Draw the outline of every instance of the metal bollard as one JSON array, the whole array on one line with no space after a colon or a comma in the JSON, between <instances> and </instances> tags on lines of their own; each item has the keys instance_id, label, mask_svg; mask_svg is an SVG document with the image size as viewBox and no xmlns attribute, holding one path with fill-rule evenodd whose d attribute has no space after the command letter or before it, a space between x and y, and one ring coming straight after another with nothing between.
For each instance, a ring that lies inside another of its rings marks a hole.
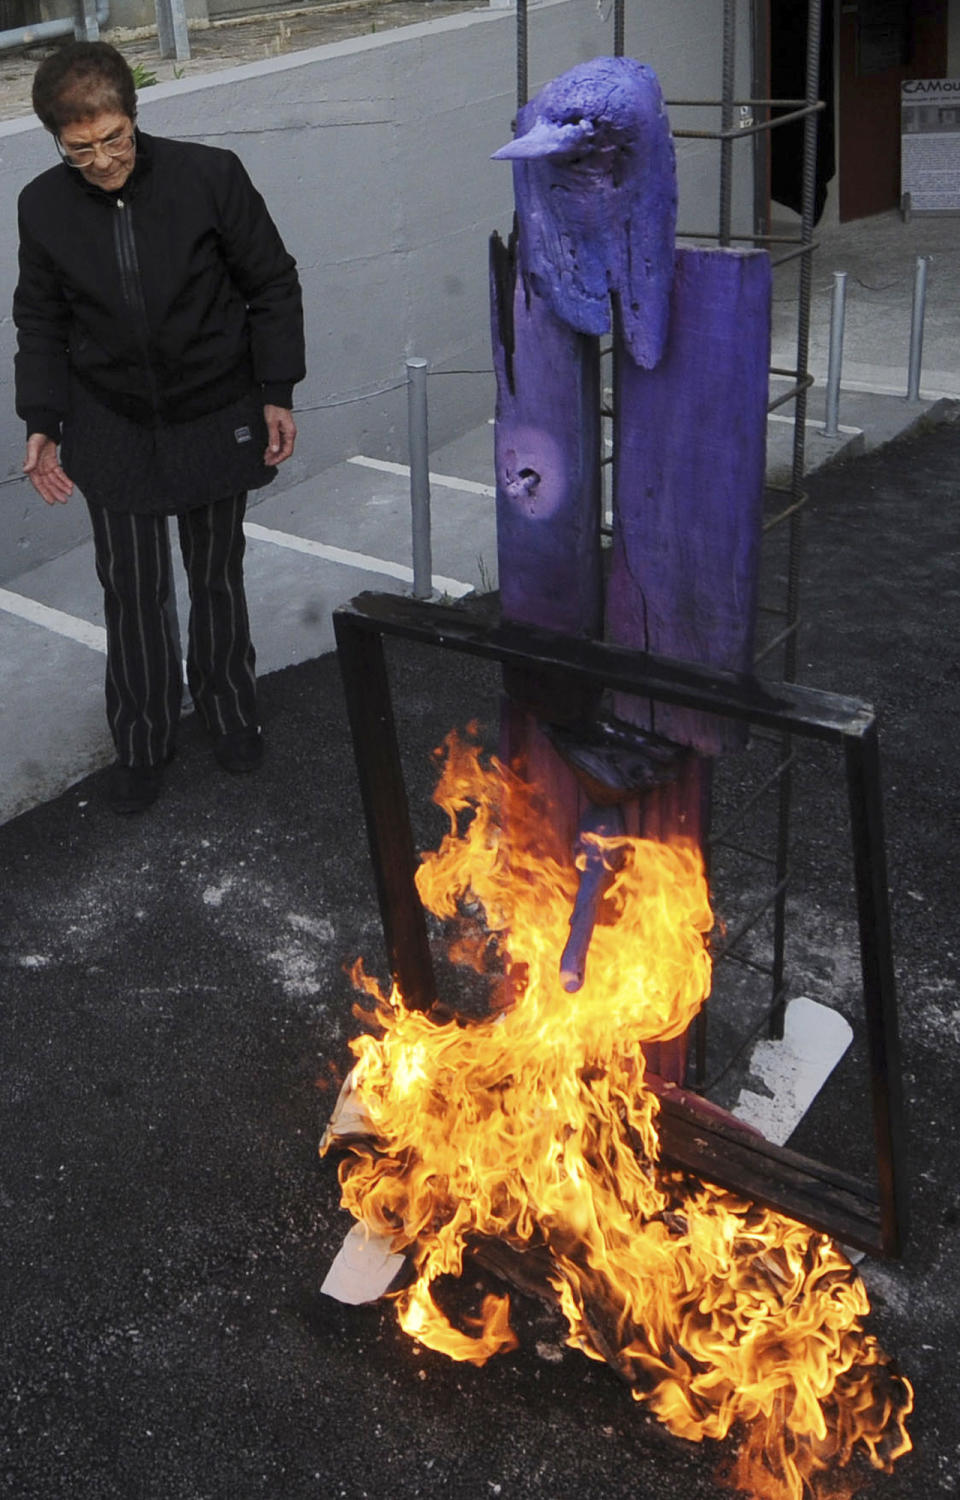
<instances>
[{"instance_id":1,"label":"metal bollard","mask_svg":"<svg viewBox=\"0 0 960 1500\"><path fill-rule=\"evenodd\" d=\"M410 467L410 488L412 521L413 593L415 598L426 599L432 595L432 572L427 393L428 362L424 358L412 357L406 360L408 383L408 444Z\"/></svg>"},{"instance_id":2,"label":"metal bollard","mask_svg":"<svg viewBox=\"0 0 960 1500\"><path fill-rule=\"evenodd\" d=\"M916 401L920 400L920 384L926 293L927 268L932 256L918 256L916 262L909 355L907 401Z\"/></svg>"},{"instance_id":3,"label":"metal bollard","mask_svg":"<svg viewBox=\"0 0 960 1500\"><path fill-rule=\"evenodd\" d=\"M831 316L825 418L822 435L827 438L836 438L839 434L838 420L843 351L846 286L847 272L834 272L834 283Z\"/></svg>"}]
</instances>

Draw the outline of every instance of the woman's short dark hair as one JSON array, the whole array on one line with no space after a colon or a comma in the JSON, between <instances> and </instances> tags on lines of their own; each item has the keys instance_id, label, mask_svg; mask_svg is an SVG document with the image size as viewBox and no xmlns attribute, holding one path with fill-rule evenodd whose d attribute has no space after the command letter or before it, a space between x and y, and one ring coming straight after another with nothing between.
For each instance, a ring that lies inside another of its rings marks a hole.
<instances>
[{"instance_id":1,"label":"woman's short dark hair","mask_svg":"<svg viewBox=\"0 0 960 1500\"><path fill-rule=\"evenodd\" d=\"M34 111L47 129L57 136L66 126L91 119L103 111L122 113L134 120L136 114L136 90L132 72L124 57L107 42L72 42L60 48L40 64L33 80L32 99Z\"/></svg>"}]
</instances>

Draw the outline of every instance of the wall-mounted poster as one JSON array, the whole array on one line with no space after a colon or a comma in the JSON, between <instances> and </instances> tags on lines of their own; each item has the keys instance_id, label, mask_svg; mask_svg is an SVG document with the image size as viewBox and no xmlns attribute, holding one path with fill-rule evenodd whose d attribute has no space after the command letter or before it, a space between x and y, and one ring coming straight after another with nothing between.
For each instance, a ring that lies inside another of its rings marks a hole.
<instances>
[{"instance_id":1,"label":"wall-mounted poster","mask_svg":"<svg viewBox=\"0 0 960 1500\"><path fill-rule=\"evenodd\" d=\"M960 79L905 80L901 86L901 206L904 213L960 213Z\"/></svg>"}]
</instances>

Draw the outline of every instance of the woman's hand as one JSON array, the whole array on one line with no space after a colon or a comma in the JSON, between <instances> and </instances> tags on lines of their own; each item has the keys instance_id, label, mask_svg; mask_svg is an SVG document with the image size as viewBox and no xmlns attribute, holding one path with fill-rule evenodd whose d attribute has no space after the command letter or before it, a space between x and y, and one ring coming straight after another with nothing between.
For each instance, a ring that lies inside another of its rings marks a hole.
<instances>
[{"instance_id":1,"label":"woman's hand","mask_svg":"<svg viewBox=\"0 0 960 1500\"><path fill-rule=\"evenodd\" d=\"M35 433L28 438L23 471L29 478L34 488L47 504L67 503L75 487L59 463L57 445L53 440L41 433Z\"/></svg>"},{"instance_id":2,"label":"woman's hand","mask_svg":"<svg viewBox=\"0 0 960 1500\"><path fill-rule=\"evenodd\" d=\"M264 462L269 465L277 466L293 454L297 430L291 410L266 404L263 409L268 432L268 446L264 454Z\"/></svg>"}]
</instances>

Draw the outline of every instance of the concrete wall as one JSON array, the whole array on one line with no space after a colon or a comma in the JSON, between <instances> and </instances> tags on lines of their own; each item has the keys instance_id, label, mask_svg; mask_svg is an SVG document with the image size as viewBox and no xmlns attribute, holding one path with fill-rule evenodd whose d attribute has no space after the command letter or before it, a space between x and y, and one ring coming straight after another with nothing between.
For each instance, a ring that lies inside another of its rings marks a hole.
<instances>
[{"instance_id":1,"label":"concrete wall","mask_svg":"<svg viewBox=\"0 0 960 1500\"><path fill-rule=\"evenodd\" d=\"M101 35L104 40L112 41L111 28L123 29L145 27L156 28L156 11L154 0L108 0L106 20L101 23L104 29ZM9 22L10 26L63 19L74 20L76 12L75 0L23 0L23 22ZM187 21L206 21L209 17L207 0L183 0ZM270 8L265 4L259 4L257 0L252 0L259 10ZM286 0L271 0L278 9Z\"/></svg>"},{"instance_id":2,"label":"concrete wall","mask_svg":"<svg viewBox=\"0 0 960 1500\"><path fill-rule=\"evenodd\" d=\"M301 439L278 484L301 482L354 451L403 460L406 446L406 405L401 383L405 355L422 353L437 372L430 380L431 443L436 446L483 420L492 410L492 376L451 372L490 370L486 244L491 229L509 230L513 206L509 166L488 161L491 152L510 137L515 101L515 21L508 10L486 10L155 87L141 96L141 123L151 132L228 146L239 153L265 196L302 273L308 321L310 374L296 392ZM15 199L22 185L54 159L49 137L28 119L0 124L1 277L0 422L0 581L64 551L87 534L82 504L47 509L24 480L3 483L22 463L22 427L13 414L13 330L8 312L16 274ZM653 0L630 10L625 50L658 68L668 97L714 97L719 90L721 0ZM612 17L599 15L594 0L547 0L530 11L530 92L574 62L613 50ZM694 143L680 150L681 216L685 227L706 230L716 221L717 148ZM740 223L749 215L749 153L742 156L737 199ZM748 59L743 45L740 88L747 92Z\"/></svg>"}]
</instances>

